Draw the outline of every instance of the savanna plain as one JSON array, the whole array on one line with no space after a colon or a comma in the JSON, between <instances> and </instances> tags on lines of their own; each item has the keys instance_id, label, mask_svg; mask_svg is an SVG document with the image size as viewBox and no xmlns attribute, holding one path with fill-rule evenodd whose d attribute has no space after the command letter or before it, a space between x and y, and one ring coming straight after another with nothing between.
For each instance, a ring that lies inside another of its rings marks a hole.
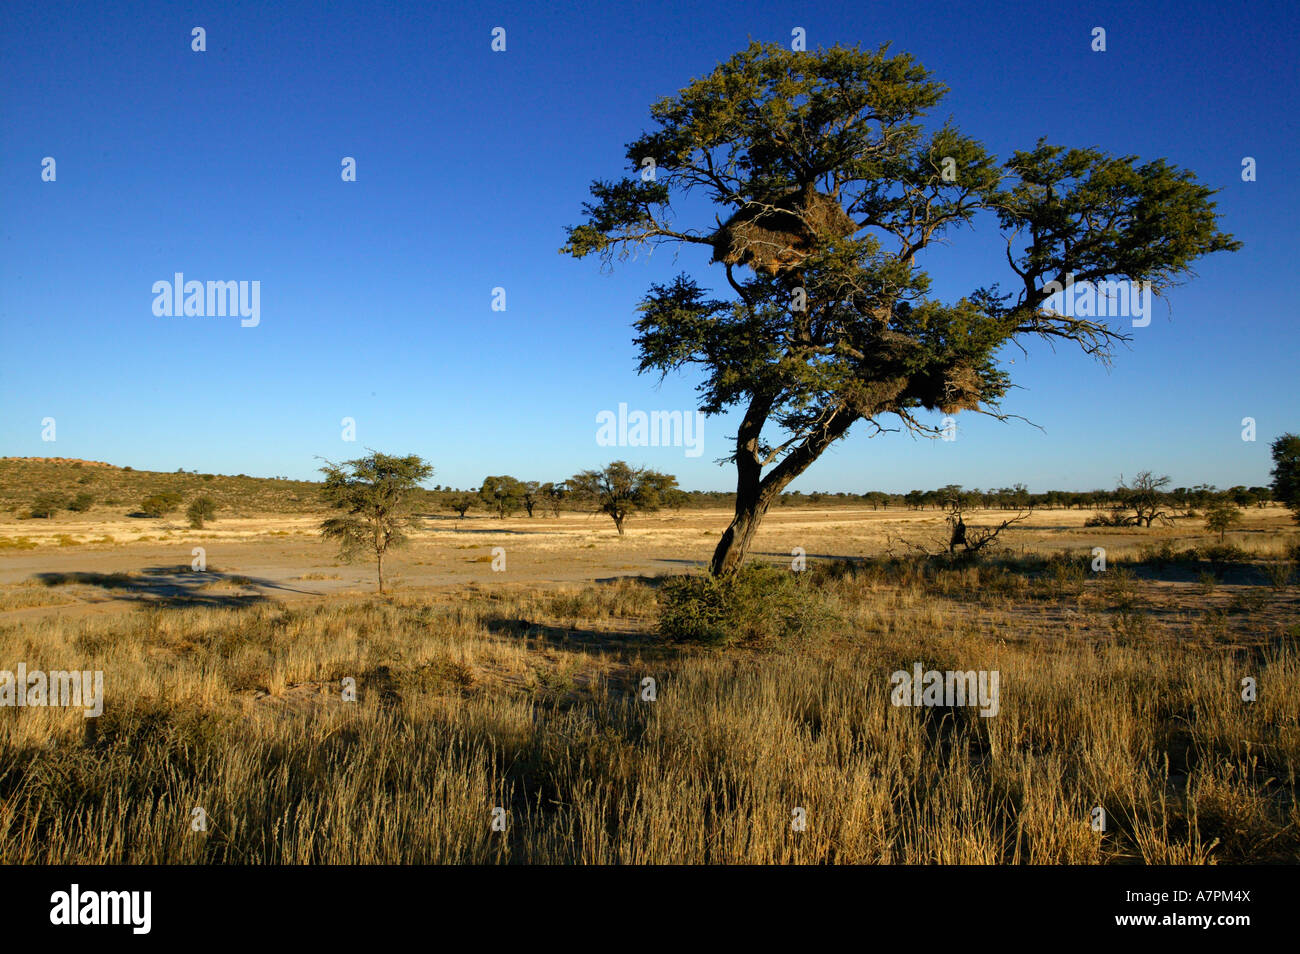
<instances>
[{"instance_id":1,"label":"savanna plain","mask_svg":"<svg viewBox=\"0 0 1300 954\"><path fill-rule=\"evenodd\" d=\"M1294 559L1300 534L1284 507L1250 506L1222 539L1194 515L1143 528L1085 526L1090 509L1035 509L976 560L947 559L945 512L829 500L772 507L743 571L720 590L702 575L731 511L720 504L635 515L621 537L606 516L570 511L504 518L423 507L409 546L391 555L385 594L376 593L373 564L343 562L318 530L326 512L311 483L239 477L146 474L84 463L0 461L0 669L102 670L105 708L96 719L70 708L0 708L0 862L32 864L207 863L792 863L1157 864L1294 863L1300 859L1300 603ZM998 671L1001 703L992 718L969 706L892 706L891 672L925 670ZM128 515L141 493L167 487L216 499L217 518L195 530L181 517ZM29 496L43 487L94 492L85 509L31 519ZM963 515L971 525L998 525L1008 514L975 510Z\"/></svg>"}]
</instances>

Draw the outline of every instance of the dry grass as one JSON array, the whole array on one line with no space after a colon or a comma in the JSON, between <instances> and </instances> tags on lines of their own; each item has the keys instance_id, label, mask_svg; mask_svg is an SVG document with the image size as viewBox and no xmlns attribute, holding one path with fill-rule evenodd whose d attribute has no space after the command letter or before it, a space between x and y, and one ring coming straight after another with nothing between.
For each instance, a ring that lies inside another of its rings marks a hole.
<instances>
[{"instance_id":1,"label":"dry grass","mask_svg":"<svg viewBox=\"0 0 1300 954\"><path fill-rule=\"evenodd\" d=\"M99 618L51 618L0 628L0 660L33 668L105 670L106 709L98 720L54 709L0 709L0 863L604 862L1109 863L1296 862L1300 848L1295 772L1300 764L1300 670L1292 588L1248 587L1269 594L1255 611L1225 612L1222 631L1184 632L1182 618L1148 609L1160 586L1135 566L1104 584L1063 561L953 568L911 560L822 568L800 581L800 594L819 625L800 636L714 650L668 644L655 634L657 581L633 580L561 591L468 587L457 592L230 609L151 609ZM1001 674L1000 713L983 719L972 709L899 709L889 705L890 673L915 662L933 669L997 669ZM1226 585L1177 611L1194 616L1230 598ZM1244 676L1258 680L1258 702L1241 701ZM1088 824L1097 805L1109 816L1104 834ZM491 830L495 807L509 811L506 832ZM190 828L196 806L210 818L205 834ZM344 677L356 679L358 701L342 701ZM646 676L657 680L657 700L640 698ZM806 809L807 830L792 830L793 809Z\"/></svg>"}]
</instances>

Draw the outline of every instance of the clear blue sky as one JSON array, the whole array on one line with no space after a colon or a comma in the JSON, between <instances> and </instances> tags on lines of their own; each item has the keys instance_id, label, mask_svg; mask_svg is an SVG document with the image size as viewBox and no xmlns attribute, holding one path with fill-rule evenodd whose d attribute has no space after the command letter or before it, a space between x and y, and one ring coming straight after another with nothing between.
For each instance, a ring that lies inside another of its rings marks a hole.
<instances>
[{"instance_id":1,"label":"clear blue sky","mask_svg":"<svg viewBox=\"0 0 1300 954\"><path fill-rule=\"evenodd\" d=\"M630 324L647 286L688 268L712 288L721 281L694 252L639 260L602 275L596 262L556 254L593 178L622 175L622 147L649 127L648 106L756 39L788 43L793 26L806 28L809 46L887 42L914 55L952 89L932 120L950 116L1002 158L1038 139L1171 160L1220 190L1221 226L1246 243L1242 251L1201 260L1198 279L1176 290L1109 371L1068 350L1012 354L1017 385L1003 406L1044 428L962 415L952 444L854 430L793 486L809 491L1001 486L1023 480L1034 490L1104 486L1144 468L1172 475L1175 485L1267 483L1271 437L1300 427L1294 278L1298 253L1296 11L1289 3L759 3L722 4L134 3L8 3L0 43L0 343L0 454L92 458L147 469L313 477L318 455L341 460L370 448L422 454L438 468L433 482L465 487L497 472L547 481L621 457L675 473L686 488L732 489L732 469L716 465L733 430L726 418L706 421L703 457L686 458L680 448L599 448L594 437L599 410L693 408L695 379L638 376ZM156 318L151 286L178 271L189 279L261 281L261 325L242 329L237 318ZM996 230L965 232L928 261L937 293L949 299L1008 276ZM357 158L357 182L340 181L341 157ZM1092 27L1107 29L1107 53L1090 51ZM1256 157L1258 181L1241 182L1242 157ZM190 51L193 26L207 29L207 52ZM1258 441L1242 442L1240 420L1257 419ZM490 51L494 26L506 27L507 52ZM40 181L44 156L56 158L57 182ZM357 442L341 440L341 418L356 418ZM44 417L56 418L56 442L41 441ZM506 288L506 312L490 310L496 286Z\"/></svg>"}]
</instances>

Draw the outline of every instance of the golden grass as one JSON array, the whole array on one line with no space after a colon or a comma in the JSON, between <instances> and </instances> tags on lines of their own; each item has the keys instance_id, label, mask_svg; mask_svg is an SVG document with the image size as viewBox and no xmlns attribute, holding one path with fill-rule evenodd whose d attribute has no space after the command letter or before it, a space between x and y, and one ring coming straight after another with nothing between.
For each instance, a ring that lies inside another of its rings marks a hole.
<instances>
[{"instance_id":1,"label":"golden grass","mask_svg":"<svg viewBox=\"0 0 1300 954\"><path fill-rule=\"evenodd\" d=\"M799 584L819 625L805 637L716 650L668 644L654 633L658 589L645 579L556 591L470 587L449 595L326 599L308 606L264 604L245 609L152 609L110 617L54 618L0 627L0 667L103 669L107 706L99 720L56 709L0 709L0 863L317 863L508 862L609 863L1174 863L1297 861L1300 844L1295 772L1300 762L1300 668L1290 591L1270 592L1255 643L1243 646L1240 616L1225 612L1223 631L1191 633L1176 612L1125 630L1117 621L1142 610L1155 585L1135 575L1108 584L1048 565L1033 574L997 566L936 571L915 560L822 571ZM915 662L933 669L997 669L1001 674L1000 713L983 719L972 709L899 709L889 705L890 673ZM1258 680L1258 702L1243 703L1239 684L1246 675ZM1108 813L1105 833L1088 823L1097 805ZM195 807L209 817L206 833L190 827ZM508 811L505 832L491 829L497 806ZM346 677L356 679L358 701L341 697ZM640 686L655 678L657 700L642 701ZM806 810L806 830L792 829L795 808Z\"/></svg>"}]
</instances>

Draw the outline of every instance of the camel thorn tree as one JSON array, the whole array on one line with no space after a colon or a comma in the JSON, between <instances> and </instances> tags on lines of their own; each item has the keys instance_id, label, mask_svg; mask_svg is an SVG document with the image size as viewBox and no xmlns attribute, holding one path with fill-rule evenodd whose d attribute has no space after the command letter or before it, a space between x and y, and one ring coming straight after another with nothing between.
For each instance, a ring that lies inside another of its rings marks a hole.
<instances>
[{"instance_id":1,"label":"camel thorn tree","mask_svg":"<svg viewBox=\"0 0 1300 954\"><path fill-rule=\"evenodd\" d=\"M1011 383L997 353L1028 341L1069 342L1104 363L1127 335L1096 319L1053 308L1072 284L1136 283L1158 295L1207 253L1240 247L1218 228L1211 190L1168 162L1039 143L1002 164L950 122L928 130L919 122L947 90L908 55L840 47L804 53L756 42L650 109L655 127L626 147L629 174L617 181L595 181L582 223L569 228L565 255L599 255L607 266L649 244L697 248L726 279L726 297L714 297L687 274L649 288L636 323L640 371L667 374L693 364L704 373L699 393L703 413L741 412L732 455L738 481L734 516L712 556L712 574L727 575L739 568L763 516L784 489L855 425L937 436L920 413L971 411L1008 419L998 408ZM962 226L997 229L1013 291L989 284L949 304L934 297L920 259ZM717 214L688 221L704 198Z\"/></svg>"}]
</instances>

